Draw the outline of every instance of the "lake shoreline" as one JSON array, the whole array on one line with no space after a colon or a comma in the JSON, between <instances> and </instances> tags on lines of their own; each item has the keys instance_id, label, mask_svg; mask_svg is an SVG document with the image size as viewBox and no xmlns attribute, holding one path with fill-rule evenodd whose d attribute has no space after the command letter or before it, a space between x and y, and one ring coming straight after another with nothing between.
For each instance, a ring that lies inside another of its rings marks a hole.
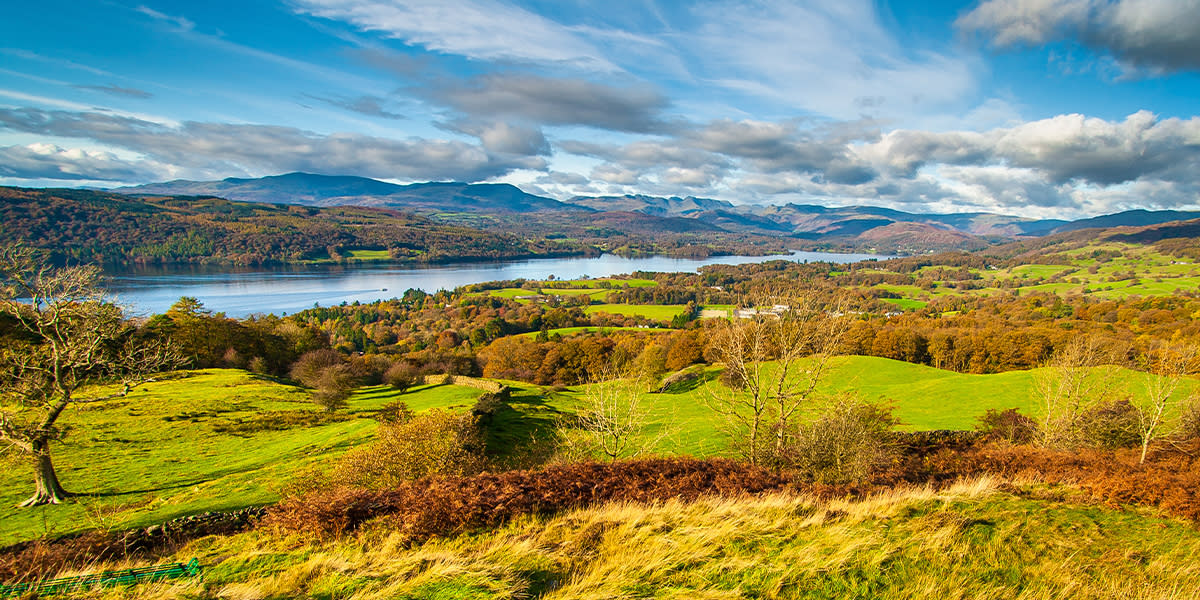
<instances>
[{"instance_id":1,"label":"lake shoreline","mask_svg":"<svg viewBox=\"0 0 1200 600\"><path fill-rule=\"evenodd\" d=\"M639 272L697 272L702 267L715 264L741 264L785 260L800 262L829 262L842 264L867 260L886 260L892 256L794 251L788 254L715 256L701 259L662 257L624 257L608 254L592 257L568 257L430 264L404 264L369 262L251 266L197 264L169 265L155 264L105 270L106 290L139 314L161 314L182 296L195 297L210 310L236 317L258 314L288 314L309 308L357 302L367 303L401 296L408 289L419 289L429 293L492 281L602 278Z\"/></svg>"}]
</instances>

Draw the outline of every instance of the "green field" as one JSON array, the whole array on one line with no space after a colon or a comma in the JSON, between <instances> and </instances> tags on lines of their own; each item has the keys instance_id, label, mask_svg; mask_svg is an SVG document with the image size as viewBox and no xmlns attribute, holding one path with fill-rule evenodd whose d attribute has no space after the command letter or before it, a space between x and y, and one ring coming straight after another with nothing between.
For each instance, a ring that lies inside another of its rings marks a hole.
<instances>
[{"instance_id":1,"label":"green field","mask_svg":"<svg viewBox=\"0 0 1200 600\"><path fill-rule=\"evenodd\" d=\"M558 282L568 285L573 288L603 288L607 285L613 289L617 289L624 287L638 288L643 287L653 287L657 286L657 282L647 279L630 278L628 279L618 279L605 278L601 279L582 279L562 281Z\"/></svg>"},{"instance_id":2,"label":"green field","mask_svg":"<svg viewBox=\"0 0 1200 600\"><path fill-rule=\"evenodd\" d=\"M1200 289L1200 266L1159 252L1150 247L1131 244L1105 242L1092 244L1060 253L1072 260L1070 264L1026 264L1000 269L971 269L980 279L968 283L982 284L979 289L960 290L953 287L954 282L936 281L931 289L924 289L916 285L916 279L936 271L938 267L923 267L912 274L913 285L879 284L872 288L899 294L902 298L884 300L908 309L916 305L906 306L897 301L921 302L944 296L963 295L990 295L1012 290L1020 293L1037 291L1063 295L1088 294L1103 298L1118 299L1134 296L1159 296ZM1090 256L1096 251L1120 253L1101 262ZM864 269L856 272L863 274L893 273L884 269Z\"/></svg>"},{"instance_id":3,"label":"green field","mask_svg":"<svg viewBox=\"0 0 1200 600\"><path fill-rule=\"evenodd\" d=\"M551 336L557 335L565 337L585 333L607 333L617 331L638 331L654 333L666 333L676 331L672 329L637 327L606 327L581 326L577 327L572 327L551 329L546 332ZM529 333L517 334L519 337L532 338L536 337L540 332L527 332Z\"/></svg>"},{"instance_id":4,"label":"green field","mask_svg":"<svg viewBox=\"0 0 1200 600\"><path fill-rule=\"evenodd\" d=\"M350 259L364 261L387 260L391 260L391 253L387 250L349 250Z\"/></svg>"},{"instance_id":5,"label":"green field","mask_svg":"<svg viewBox=\"0 0 1200 600\"><path fill-rule=\"evenodd\" d=\"M893 407L901 430L972 429L978 417L990 409L1016 408L1027 415L1038 416L1044 409L1036 394L1035 378L1041 376L1041 370L1017 371L986 375L965 374L876 357L853 356L835 358L818 388L820 399L852 391L864 399ZM647 439L653 439L666 429L667 435L660 447L660 451L701 456L726 453L727 442L709 406L714 393L723 394L728 390L715 381L717 369L709 368L705 382L690 389L665 393L647 393L643 395L643 405L649 413ZM1141 394L1144 374L1119 368L1115 379L1120 388L1135 396ZM572 388L568 393L553 395L551 404L565 411L570 411L583 388ZM1186 379L1175 394L1181 400L1200 388L1200 381ZM819 410L820 400L813 407Z\"/></svg>"},{"instance_id":6,"label":"green field","mask_svg":"<svg viewBox=\"0 0 1200 600\"><path fill-rule=\"evenodd\" d=\"M597 288L571 289L544 288L540 291L545 295L550 296L570 297L577 296L589 296L590 300L594 302L607 296L612 290Z\"/></svg>"},{"instance_id":7,"label":"green field","mask_svg":"<svg viewBox=\"0 0 1200 600\"><path fill-rule=\"evenodd\" d=\"M71 435L55 448L55 460L63 485L70 491L89 494L71 503L20 510L13 506L33 491L29 467L8 453L0 488L0 544L97 527L126 527L150 524L184 515L274 502L290 474L370 440L376 424L371 415L389 402L402 401L417 412L437 407L464 410L474 403L481 390L459 386L421 386L402 394L382 385L360 389L350 400L348 408L331 416L318 411L304 390L239 370L209 369L144 385L125 399L66 413L63 424L75 426ZM836 359L820 390L825 396L851 390L867 399L892 405L906 430L971 428L976 418L989 409L1017 408L1035 416L1041 408L1033 393L1035 372L1021 371L989 375L962 374L880 358L844 357ZM701 455L727 454L727 442L707 402L726 389L714 380L718 370L709 368L695 386L667 393L651 393L647 383L641 398L648 415L646 439L662 437L656 452ZM529 441L538 432L546 432L561 414L572 412L585 390L582 386L556 392L535 385L507 382L514 387L513 397L489 430L489 446L503 453ZM1122 370L1121 376L1135 393L1139 374ZM1189 379L1178 393L1184 396L1200 387Z\"/></svg>"},{"instance_id":8,"label":"green field","mask_svg":"<svg viewBox=\"0 0 1200 600\"><path fill-rule=\"evenodd\" d=\"M657 320L669 321L678 315L683 313L686 308L684 305L638 305L616 304L593 304L585 308L586 314L605 313L627 316L639 316Z\"/></svg>"},{"instance_id":9,"label":"green field","mask_svg":"<svg viewBox=\"0 0 1200 600\"><path fill-rule=\"evenodd\" d=\"M886 298L882 301L895 305L904 310L916 310L925 307L928 303L924 301L904 298L899 299L893 298Z\"/></svg>"},{"instance_id":10,"label":"green field","mask_svg":"<svg viewBox=\"0 0 1200 600\"><path fill-rule=\"evenodd\" d=\"M329 418L309 400L307 391L242 371L215 369L185 373L179 378L145 384L127 398L64 414L63 422L75 431L55 449L54 459L62 484L71 492L89 494L65 505L20 509L14 506L33 492L30 467L10 454L4 455L5 473L0 491L0 545L23 539L103 526L126 527L150 524L184 515L274 502L285 477L301 467L328 459L370 439L377 422L369 417L386 403L401 399L416 411L435 406L471 406L480 390L456 386L420 387L403 395L382 386L362 389L349 400L349 408Z\"/></svg>"}]
</instances>

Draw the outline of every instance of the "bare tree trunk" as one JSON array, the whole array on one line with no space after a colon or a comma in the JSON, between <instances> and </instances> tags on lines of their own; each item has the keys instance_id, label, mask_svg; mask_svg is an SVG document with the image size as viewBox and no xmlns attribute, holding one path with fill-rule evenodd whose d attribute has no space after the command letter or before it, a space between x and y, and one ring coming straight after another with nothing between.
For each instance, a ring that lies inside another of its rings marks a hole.
<instances>
[{"instance_id":1,"label":"bare tree trunk","mask_svg":"<svg viewBox=\"0 0 1200 600\"><path fill-rule=\"evenodd\" d=\"M60 504L72 495L61 486L51 459L48 441L42 440L33 442L34 469L36 486L35 494L20 504L21 507L29 507L47 504Z\"/></svg>"}]
</instances>

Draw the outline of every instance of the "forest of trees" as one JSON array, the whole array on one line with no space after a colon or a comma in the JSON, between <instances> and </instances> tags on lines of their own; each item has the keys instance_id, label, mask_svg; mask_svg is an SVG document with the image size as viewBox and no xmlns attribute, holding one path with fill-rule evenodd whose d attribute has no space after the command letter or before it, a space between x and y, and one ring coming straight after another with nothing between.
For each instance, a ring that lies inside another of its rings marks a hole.
<instances>
[{"instance_id":1,"label":"forest of trees","mask_svg":"<svg viewBox=\"0 0 1200 600\"><path fill-rule=\"evenodd\" d=\"M576 255L596 252L581 244L525 238L464 227L438 224L421 217L386 209L350 207L321 208L234 202L217 198L133 197L87 190L61 189L46 190L0 187L0 244L25 243L49 251L55 262L81 262L101 264L211 262L251 265L347 258L352 250L386 251L392 260L448 261Z\"/></svg>"},{"instance_id":2,"label":"forest of trees","mask_svg":"<svg viewBox=\"0 0 1200 600\"><path fill-rule=\"evenodd\" d=\"M443 292L432 295L412 290L399 299L368 304L315 308L284 317L271 316L233 319L206 311L200 304L188 298L141 326L147 332L171 335L196 367L254 365L260 371L285 374L298 357L314 349L331 348L362 362L375 355L389 364L403 362L418 371L506 378L548 385L571 385L586 381L607 362L631 363L647 376L660 376L698 362L713 362L712 334L717 324L714 320L680 319L671 330L666 322L602 314L588 315L578 306L518 302L508 299ZM878 356L962 372L989 373L1037 367L1076 336L1091 336L1119 355L1136 356L1158 340L1200 340L1200 297L1180 296L1107 300L1083 296L1064 298L1048 294L945 298L919 311L889 314L876 309L877 299L838 294L836 287L809 290L808 297L847 301L845 334L840 341L838 353ZM615 290L611 293L631 300L644 293L646 300L693 301L667 281L674 276L666 276L659 287ZM599 327L644 326L633 330L605 330L564 337L548 334L550 330L587 325ZM376 375L386 368L375 366Z\"/></svg>"}]
</instances>

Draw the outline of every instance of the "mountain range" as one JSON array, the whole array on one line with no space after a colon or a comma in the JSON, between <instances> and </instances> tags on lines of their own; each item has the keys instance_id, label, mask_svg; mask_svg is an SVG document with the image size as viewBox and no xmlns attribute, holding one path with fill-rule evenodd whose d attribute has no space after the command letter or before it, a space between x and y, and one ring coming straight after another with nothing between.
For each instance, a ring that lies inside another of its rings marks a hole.
<instances>
[{"instance_id":1,"label":"mountain range","mask_svg":"<svg viewBox=\"0 0 1200 600\"><path fill-rule=\"evenodd\" d=\"M533 229L572 223L618 224L636 230L716 232L790 239L793 247L866 250L906 254L955 249L972 250L1011 240L1094 227L1142 226L1200 217L1200 212L1136 210L1073 221L1029 218L991 213L923 214L870 206L829 207L797 204L769 205L734 204L727 201L695 197L613 196L578 196L566 201L530 194L513 185L436 182L399 185L362 177L293 173L252 179L229 178L218 181L174 181L121 188L113 191L132 195L215 196L235 201L314 206L357 206L395 209L422 215L447 223L477 225L482 215Z\"/></svg>"}]
</instances>

